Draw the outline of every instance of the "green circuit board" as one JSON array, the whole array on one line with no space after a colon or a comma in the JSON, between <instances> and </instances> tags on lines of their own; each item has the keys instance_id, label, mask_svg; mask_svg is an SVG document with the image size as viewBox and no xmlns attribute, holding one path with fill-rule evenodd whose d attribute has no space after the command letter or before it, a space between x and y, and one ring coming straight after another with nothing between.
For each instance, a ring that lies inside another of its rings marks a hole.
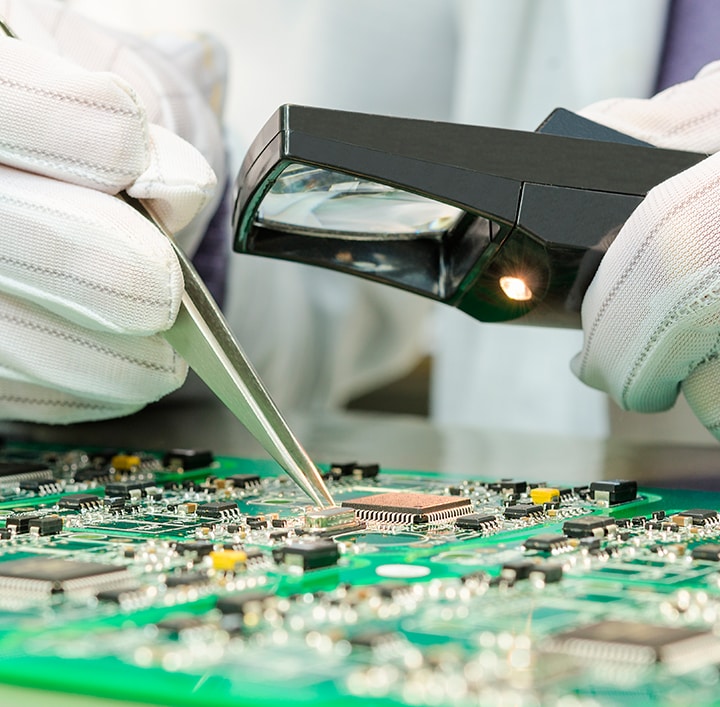
<instances>
[{"instance_id":1,"label":"green circuit board","mask_svg":"<svg viewBox=\"0 0 720 707\"><path fill-rule=\"evenodd\" d=\"M451 480L438 474L384 470L371 463L338 463L321 466L338 507L315 509L273 462L215 457L205 450L56 449L8 441L0 450L0 683L164 705L499 705L576 707L606 705L720 705L720 494L642 489L631 480L604 480L580 487L530 483L522 478Z\"/></svg>"}]
</instances>

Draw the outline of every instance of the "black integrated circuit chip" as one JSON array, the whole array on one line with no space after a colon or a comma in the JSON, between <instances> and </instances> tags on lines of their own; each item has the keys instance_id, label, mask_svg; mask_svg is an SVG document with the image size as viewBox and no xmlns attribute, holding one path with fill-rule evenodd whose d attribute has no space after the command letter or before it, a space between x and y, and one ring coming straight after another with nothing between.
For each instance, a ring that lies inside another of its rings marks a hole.
<instances>
[{"instance_id":1,"label":"black integrated circuit chip","mask_svg":"<svg viewBox=\"0 0 720 707\"><path fill-rule=\"evenodd\" d=\"M591 515L568 520L563 525L563 533L567 536L573 538L598 537L602 537L614 532L617 527L615 519L609 516Z\"/></svg>"},{"instance_id":2,"label":"black integrated circuit chip","mask_svg":"<svg viewBox=\"0 0 720 707\"><path fill-rule=\"evenodd\" d=\"M710 509L694 508L696 509L690 509L674 514L677 516L690 518L693 525L702 526L717 523L720 516L716 510Z\"/></svg>"},{"instance_id":3,"label":"black integrated circuit chip","mask_svg":"<svg viewBox=\"0 0 720 707\"><path fill-rule=\"evenodd\" d=\"M629 502L635 500L637 497L638 488L637 481L625 480L603 480L590 483L590 491L595 501L603 501L611 505Z\"/></svg>"},{"instance_id":4,"label":"black integrated circuit chip","mask_svg":"<svg viewBox=\"0 0 720 707\"><path fill-rule=\"evenodd\" d=\"M32 462L6 462L0 462L0 484L18 483L23 481L32 480L53 480L53 473L46 463Z\"/></svg>"},{"instance_id":5,"label":"black integrated circuit chip","mask_svg":"<svg viewBox=\"0 0 720 707\"><path fill-rule=\"evenodd\" d=\"M308 570L316 569L336 564L340 556L338 545L331 541L319 540L314 542L290 544L273 550L273 557L277 563Z\"/></svg>"},{"instance_id":6,"label":"black integrated circuit chip","mask_svg":"<svg viewBox=\"0 0 720 707\"><path fill-rule=\"evenodd\" d=\"M236 516L240 513L237 503L229 501L216 501L198 505L197 510L198 516L212 518L228 518Z\"/></svg>"},{"instance_id":7,"label":"black integrated circuit chip","mask_svg":"<svg viewBox=\"0 0 720 707\"><path fill-rule=\"evenodd\" d=\"M102 500L98 495L86 493L75 493L62 496L58 502L58 507L60 508L72 510L80 510L95 507L100 507Z\"/></svg>"},{"instance_id":8,"label":"black integrated circuit chip","mask_svg":"<svg viewBox=\"0 0 720 707\"><path fill-rule=\"evenodd\" d=\"M716 562L720 562L720 544L714 543L705 543L694 547L691 552L692 559Z\"/></svg>"},{"instance_id":9,"label":"black integrated circuit chip","mask_svg":"<svg viewBox=\"0 0 720 707\"><path fill-rule=\"evenodd\" d=\"M473 509L470 499L454 496L445 496L412 492L388 492L374 495L343 501L341 506L356 509L358 519L381 521L392 523L425 524L450 520L459 516L466 515Z\"/></svg>"},{"instance_id":10,"label":"black integrated circuit chip","mask_svg":"<svg viewBox=\"0 0 720 707\"><path fill-rule=\"evenodd\" d=\"M234 487L242 489L255 488L259 487L261 482L260 476L256 474L236 474L231 476L227 477L226 481L231 482Z\"/></svg>"},{"instance_id":11,"label":"black integrated circuit chip","mask_svg":"<svg viewBox=\"0 0 720 707\"><path fill-rule=\"evenodd\" d=\"M711 631L685 627L657 625L631 621L607 620L560 633L550 638L543 647L544 650L577 657L586 661L605 660L626 664L647 665L659 662L667 663L680 672L716 662L720 657L720 641Z\"/></svg>"},{"instance_id":12,"label":"black integrated circuit chip","mask_svg":"<svg viewBox=\"0 0 720 707\"><path fill-rule=\"evenodd\" d=\"M498 524L496 516L489 514L482 514L474 513L458 517L455 521L456 528L480 531L485 531L498 528Z\"/></svg>"},{"instance_id":13,"label":"black integrated circuit chip","mask_svg":"<svg viewBox=\"0 0 720 707\"><path fill-rule=\"evenodd\" d=\"M163 466L173 470L180 470L189 471L208 467L214 462L214 454L209 450L179 449L173 449L167 451L164 455L162 461Z\"/></svg>"},{"instance_id":14,"label":"black integrated circuit chip","mask_svg":"<svg viewBox=\"0 0 720 707\"><path fill-rule=\"evenodd\" d=\"M538 517L543 515L545 509L542 505L534 504L515 504L506 507L503 512L504 518L514 520L530 517Z\"/></svg>"},{"instance_id":15,"label":"black integrated circuit chip","mask_svg":"<svg viewBox=\"0 0 720 707\"><path fill-rule=\"evenodd\" d=\"M530 550L545 553L551 553L560 551L564 549L569 548L568 539L565 535L557 534L543 533L531 537L526 540L524 544L525 550Z\"/></svg>"},{"instance_id":16,"label":"black integrated circuit chip","mask_svg":"<svg viewBox=\"0 0 720 707\"><path fill-rule=\"evenodd\" d=\"M0 562L0 594L15 594L47 597L53 594L64 592L73 593L88 592L95 594L100 590L131 580L126 568L100 563L54 558L37 555L20 559Z\"/></svg>"}]
</instances>

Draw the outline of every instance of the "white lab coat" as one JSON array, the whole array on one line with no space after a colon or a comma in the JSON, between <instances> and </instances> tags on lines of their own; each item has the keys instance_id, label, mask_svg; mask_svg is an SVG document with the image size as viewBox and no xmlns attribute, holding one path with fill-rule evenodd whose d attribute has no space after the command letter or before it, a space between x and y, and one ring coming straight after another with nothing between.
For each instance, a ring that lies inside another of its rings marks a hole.
<instances>
[{"instance_id":1,"label":"white lab coat","mask_svg":"<svg viewBox=\"0 0 720 707\"><path fill-rule=\"evenodd\" d=\"M152 0L69 0L75 7L103 21L135 31L171 30L212 32L227 45L231 61L226 116L235 169L252 138L278 105L288 102L423 118L532 129L556 106L577 108L605 97L650 94L664 29L666 0L587 2L583 0L365 0L359 3L330 0ZM342 275L281 262L234 256L231 260L231 301L227 310L234 328L281 407L335 405L408 369L428 347L434 352L433 413L439 422L602 436L607 432L606 397L581 385L571 374L568 361L580 347L580 332L479 324L460 312L435 306L417 297Z\"/></svg>"}]
</instances>

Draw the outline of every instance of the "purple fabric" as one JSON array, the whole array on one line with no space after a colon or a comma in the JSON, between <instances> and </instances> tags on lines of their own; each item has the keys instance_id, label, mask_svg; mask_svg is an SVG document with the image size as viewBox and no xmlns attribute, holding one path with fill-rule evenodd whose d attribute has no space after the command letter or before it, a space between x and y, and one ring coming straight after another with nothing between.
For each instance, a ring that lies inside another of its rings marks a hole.
<instances>
[{"instance_id":1,"label":"purple fabric","mask_svg":"<svg viewBox=\"0 0 720 707\"><path fill-rule=\"evenodd\" d=\"M231 208L232 189L226 186L221 202L211 220L200 244L193 258L194 265L218 304L222 308L225 299L228 262L230 255L230 242Z\"/></svg>"},{"instance_id":2,"label":"purple fabric","mask_svg":"<svg viewBox=\"0 0 720 707\"><path fill-rule=\"evenodd\" d=\"M691 79L705 64L720 58L720 4L712 0L672 0L669 10L664 48L656 88L657 92L671 85Z\"/></svg>"}]
</instances>

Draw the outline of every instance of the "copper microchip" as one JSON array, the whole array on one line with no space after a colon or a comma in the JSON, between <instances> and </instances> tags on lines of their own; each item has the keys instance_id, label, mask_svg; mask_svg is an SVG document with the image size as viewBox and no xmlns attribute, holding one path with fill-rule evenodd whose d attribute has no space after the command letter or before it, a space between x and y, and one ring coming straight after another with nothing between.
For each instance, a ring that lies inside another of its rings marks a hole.
<instances>
[{"instance_id":1,"label":"copper microchip","mask_svg":"<svg viewBox=\"0 0 720 707\"><path fill-rule=\"evenodd\" d=\"M472 505L469 499L453 496L444 496L410 492L390 492L343 501L342 505L356 510L358 519L373 520L400 523L424 524L449 520L468 513L472 510Z\"/></svg>"}]
</instances>

